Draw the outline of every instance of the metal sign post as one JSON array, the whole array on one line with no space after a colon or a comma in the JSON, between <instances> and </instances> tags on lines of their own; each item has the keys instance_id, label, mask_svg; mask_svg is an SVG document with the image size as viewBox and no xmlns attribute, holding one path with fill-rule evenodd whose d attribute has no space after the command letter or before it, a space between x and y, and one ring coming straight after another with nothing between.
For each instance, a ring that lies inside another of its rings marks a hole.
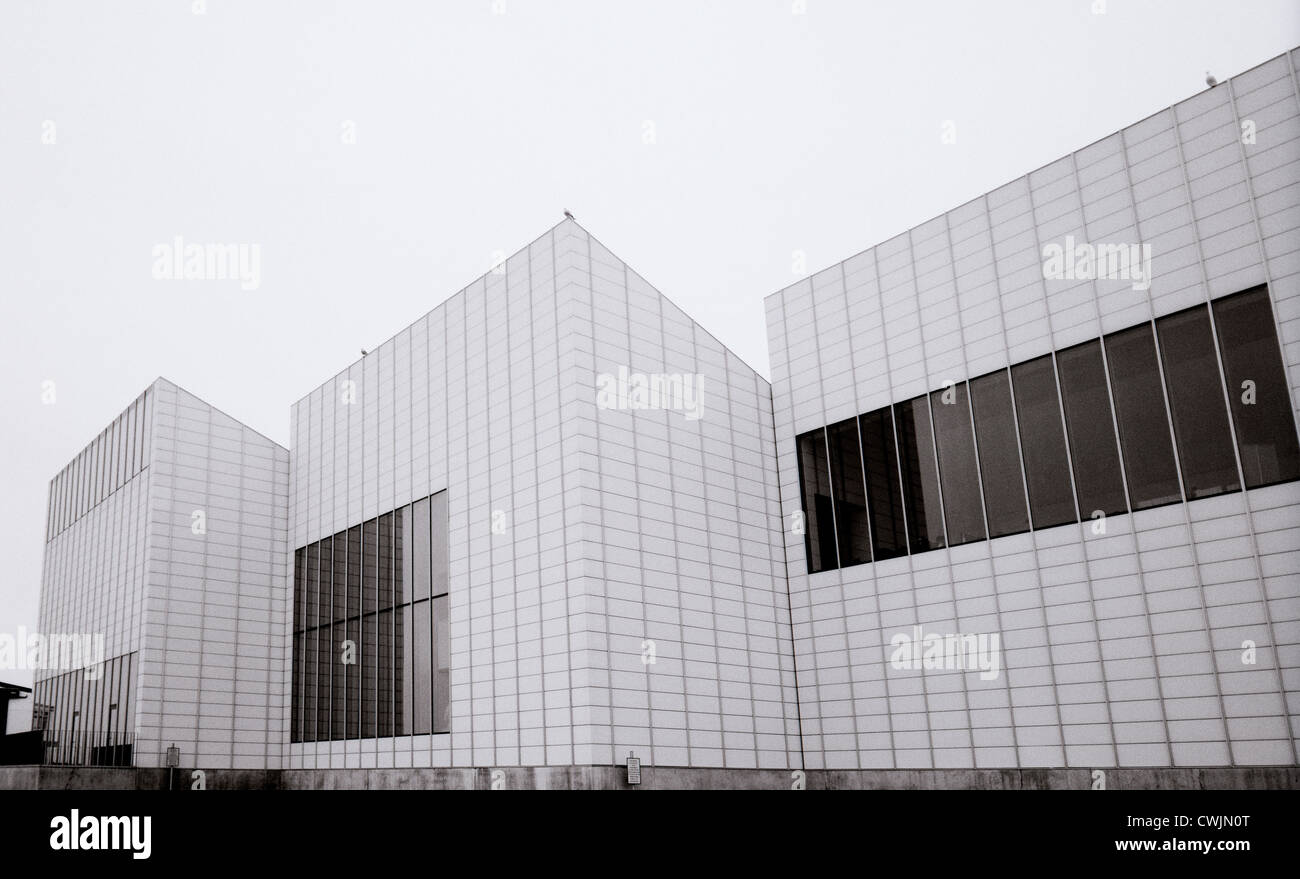
<instances>
[{"instance_id":1,"label":"metal sign post","mask_svg":"<svg viewBox=\"0 0 1300 879\"><path fill-rule=\"evenodd\" d=\"M174 769L179 766L180 758L180 752L178 747L173 744L167 749L166 756L166 762L169 769L169 791L174 789Z\"/></svg>"}]
</instances>

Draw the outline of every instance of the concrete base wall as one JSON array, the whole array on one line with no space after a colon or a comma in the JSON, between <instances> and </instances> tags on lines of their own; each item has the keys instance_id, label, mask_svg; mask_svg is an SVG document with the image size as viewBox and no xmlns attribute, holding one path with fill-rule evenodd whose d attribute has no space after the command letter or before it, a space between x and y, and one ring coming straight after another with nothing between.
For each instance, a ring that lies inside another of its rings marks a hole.
<instances>
[{"instance_id":1,"label":"concrete base wall","mask_svg":"<svg viewBox=\"0 0 1300 879\"><path fill-rule=\"evenodd\" d=\"M641 789L707 790L792 789L800 785L809 790L935 790L958 789L1009 790L1091 789L1094 784L1093 769L905 770L803 770L696 769L677 767L643 767ZM378 790L401 789L456 790L520 789L539 790L630 790L623 766L569 766L563 767L455 768L319 770L204 770L204 782L207 790ZM1104 769L1106 790L1300 790L1300 767ZM0 768L0 790L168 790L168 770L20 766ZM194 769L177 769L174 789L191 790Z\"/></svg>"}]
</instances>

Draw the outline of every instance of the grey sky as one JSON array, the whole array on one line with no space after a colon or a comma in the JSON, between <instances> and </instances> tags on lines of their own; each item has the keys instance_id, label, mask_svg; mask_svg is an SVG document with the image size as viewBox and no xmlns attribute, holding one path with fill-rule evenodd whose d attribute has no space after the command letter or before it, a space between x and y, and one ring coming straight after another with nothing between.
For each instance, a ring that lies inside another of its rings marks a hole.
<instances>
[{"instance_id":1,"label":"grey sky","mask_svg":"<svg viewBox=\"0 0 1300 879\"><path fill-rule=\"evenodd\" d=\"M188 2L42 3L7 0L0 8L0 396L6 414L0 447L9 472L0 520L7 577L0 584L0 634L36 625L47 481L159 374L286 445L290 403L490 268L494 251L514 252L571 211L585 227L744 359L768 375L762 297L794 281L793 251L805 251L807 272L831 264L1198 91L1207 68L1222 79L1300 44L1300 5L1293 0L1220 2L1107 0L1105 15L1092 14L1093 0L1002 2L850 2L774 0L767 2L264 2L208 0L202 16ZM258 244L261 252L261 286L248 292L235 281L155 281L151 249L179 234L187 241ZM57 404L42 405L42 381L56 381ZM944 120L955 123L956 144L940 142ZM29 672L0 671L0 679L28 680Z\"/></svg>"}]
</instances>

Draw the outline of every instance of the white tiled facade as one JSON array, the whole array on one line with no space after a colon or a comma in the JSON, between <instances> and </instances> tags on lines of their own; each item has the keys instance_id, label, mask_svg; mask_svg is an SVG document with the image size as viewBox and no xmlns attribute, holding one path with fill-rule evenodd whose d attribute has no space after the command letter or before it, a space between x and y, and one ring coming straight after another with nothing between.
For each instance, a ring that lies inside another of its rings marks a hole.
<instances>
[{"instance_id":1,"label":"white tiled facade","mask_svg":"<svg viewBox=\"0 0 1300 879\"><path fill-rule=\"evenodd\" d=\"M160 378L151 389L155 402L151 453L146 586L136 728L136 766L163 766L167 747L177 745L188 765L216 768L280 769L284 739L283 707L288 697L281 685L290 656L283 628L289 610L287 525L289 451L169 382ZM195 512L201 512L205 533L197 534Z\"/></svg>"},{"instance_id":2,"label":"white tiled facade","mask_svg":"<svg viewBox=\"0 0 1300 879\"><path fill-rule=\"evenodd\" d=\"M293 410L292 545L302 546L435 492L448 491L451 666L451 733L290 745L290 767L488 766L609 764L631 751L668 766L786 766L798 751L783 558L773 530L779 521L768 385L572 222L565 221L296 404ZM705 374L706 416L690 422L679 412L598 410L595 377L622 364L633 371Z\"/></svg>"},{"instance_id":3,"label":"white tiled facade","mask_svg":"<svg viewBox=\"0 0 1300 879\"><path fill-rule=\"evenodd\" d=\"M288 605L286 532L288 451L161 378L51 484L51 540L47 543L39 626L43 633L104 632L106 658L137 652L130 707L118 708L131 719L135 766L165 766L165 748L176 744L187 764L215 768L280 768L284 736L282 679L288 655L282 631ZM85 716L79 722L91 728L107 728L109 720Z\"/></svg>"},{"instance_id":4,"label":"white tiled facade","mask_svg":"<svg viewBox=\"0 0 1300 879\"><path fill-rule=\"evenodd\" d=\"M563 222L292 406L291 453L161 378L52 483L40 622L44 632L105 632L107 657L138 652L132 723L136 766L159 766L173 743L187 766L259 769L569 766L621 764L633 753L650 766L781 769L1295 765L1300 741L1300 483L1292 482L1110 517L1099 534L1086 521L810 575L793 516L801 507L796 435L1257 285L1268 285L1293 399L1300 385L1300 50L1272 60L768 297L766 305L774 380L770 385L570 219ZM448 504L449 733L291 743L293 551L444 490ZM897 670L888 663L890 635L920 625L927 631L1001 633L1002 674ZM1070 236L1082 241L1151 244L1155 283L1144 293L1126 281L1043 280L1042 247ZM621 372L697 381L700 408L610 408L597 403L602 379ZM1255 664L1241 662L1244 641L1258 644Z\"/></svg>"},{"instance_id":5,"label":"white tiled facade","mask_svg":"<svg viewBox=\"0 0 1300 879\"><path fill-rule=\"evenodd\" d=\"M809 575L802 536L786 533L805 760L808 768L1247 765L1296 763L1300 718L1300 484L1290 483L1110 518L1106 535L1076 524ZM809 430L1262 283L1269 287L1293 398L1300 385L1300 107L1294 54L1280 56L767 298L782 505L787 514L801 507L794 437ZM938 632L1001 632L1006 669L995 681L960 672L896 670L887 663L889 636L918 624ZM1130 281L1043 280L1042 247L1070 235L1087 242L1151 243L1154 281L1148 293L1135 292ZM1242 664L1242 642L1259 644L1256 665Z\"/></svg>"}]
</instances>

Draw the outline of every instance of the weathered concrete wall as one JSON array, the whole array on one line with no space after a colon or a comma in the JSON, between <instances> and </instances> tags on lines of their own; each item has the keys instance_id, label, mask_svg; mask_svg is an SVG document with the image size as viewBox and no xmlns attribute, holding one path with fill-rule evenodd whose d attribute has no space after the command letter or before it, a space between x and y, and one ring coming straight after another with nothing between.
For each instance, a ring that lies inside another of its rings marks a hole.
<instances>
[{"instance_id":1,"label":"weathered concrete wall","mask_svg":"<svg viewBox=\"0 0 1300 879\"><path fill-rule=\"evenodd\" d=\"M1093 769L857 770L773 770L643 767L641 790L788 790L801 783L806 790L943 790L952 789L1015 790L1092 789ZM383 790L408 789L443 790L630 790L623 766L566 766L560 767L359 769L345 770L205 770L206 790ZM1106 769L1104 779L1107 790L1300 790L1300 767L1287 767ZM168 770L18 766L0 768L0 790L168 790ZM176 769L175 789L191 790L193 769Z\"/></svg>"}]
</instances>

